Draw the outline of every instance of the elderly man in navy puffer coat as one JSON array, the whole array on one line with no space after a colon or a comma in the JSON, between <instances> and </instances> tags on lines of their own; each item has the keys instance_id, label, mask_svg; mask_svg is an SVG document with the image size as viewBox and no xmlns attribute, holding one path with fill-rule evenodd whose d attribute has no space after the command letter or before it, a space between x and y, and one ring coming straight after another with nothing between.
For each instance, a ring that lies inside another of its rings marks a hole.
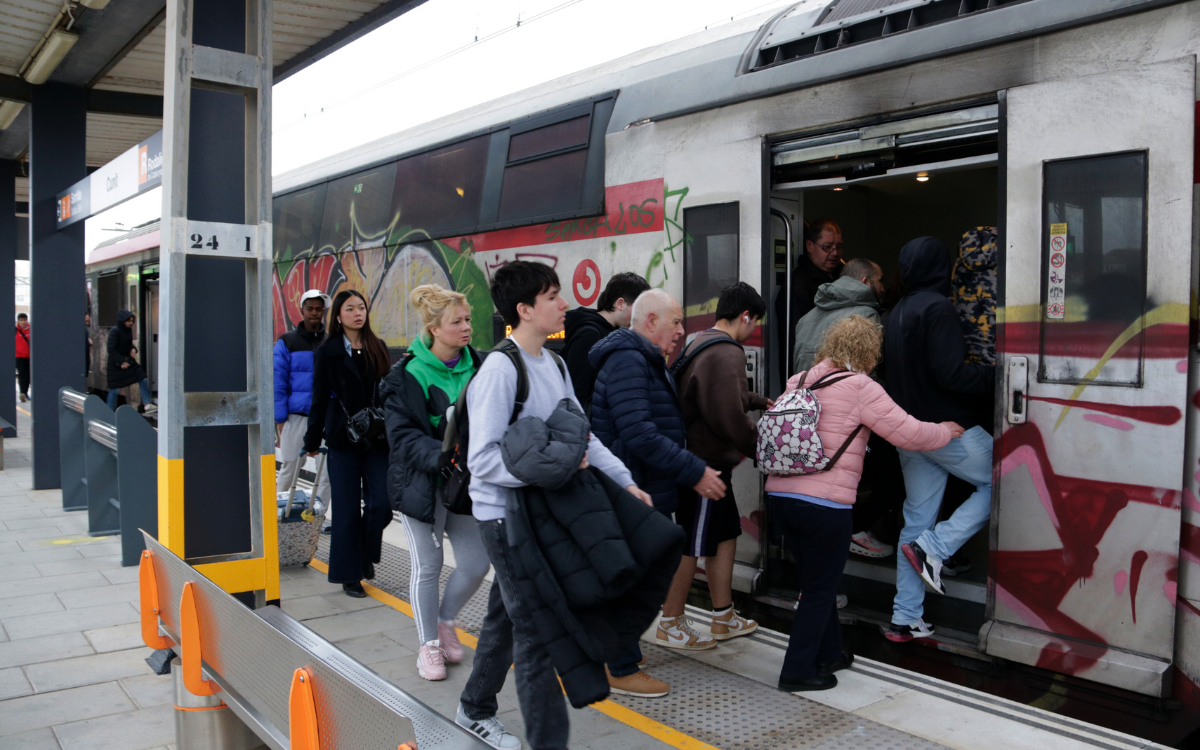
<instances>
[{"instance_id":1,"label":"elderly man in navy puffer coat","mask_svg":"<svg viewBox=\"0 0 1200 750\"><path fill-rule=\"evenodd\" d=\"M652 496L655 508L668 516L676 510L679 489L687 487L716 500L726 493L719 473L685 448L686 428L674 382L665 363L684 336L680 303L660 288L643 292L634 303L630 328L616 330L594 345L589 354L590 363L598 372L592 403L591 425L594 434L631 472L637 485ZM635 647L626 659L608 664L612 692L647 697L663 696L670 687L639 672L640 650ZM683 616L659 621L659 639L668 638L676 647L691 650L710 648L716 643L709 635L697 633Z\"/></svg>"}]
</instances>

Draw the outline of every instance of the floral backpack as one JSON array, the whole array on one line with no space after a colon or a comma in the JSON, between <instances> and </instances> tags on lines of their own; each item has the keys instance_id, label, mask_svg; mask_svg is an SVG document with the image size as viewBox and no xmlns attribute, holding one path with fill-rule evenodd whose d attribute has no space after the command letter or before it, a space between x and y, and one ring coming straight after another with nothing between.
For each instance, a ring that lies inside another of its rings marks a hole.
<instances>
[{"instance_id":1,"label":"floral backpack","mask_svg":"<svg viewBox=\"0 0 1200 750\"><path fill-rule=\"evenodd\" d=\"M804 387L805 373L796 389L782 396L758 421L757 463L762 473L784 476L813 474L831 470L862 428L860 423L832 457L826 456L817 429L821 408L814 391L845 380L854 374L844 370L839 370L824 376L809 387Z\"/></svg>"}]
</instances>

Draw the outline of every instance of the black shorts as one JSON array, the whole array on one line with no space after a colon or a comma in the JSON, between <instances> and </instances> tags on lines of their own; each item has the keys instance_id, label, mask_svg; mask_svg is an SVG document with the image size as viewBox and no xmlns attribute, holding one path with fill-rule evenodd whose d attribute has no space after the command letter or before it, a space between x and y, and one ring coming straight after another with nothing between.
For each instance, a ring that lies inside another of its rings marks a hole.
<instances>
[{"instance_id":1,"label":"black shorts","mask_svg":"<svg viewBox=\"0 0 1200 750\"><path fill-rule=\"evenodd\" d=\"M683 555L694 557L715 557L719 543L739 537L742 532L738 508L734 497L731 478L733 468L714 466L713 468L721 471L721 479L726 485L726 495L718 500L703 497L691 488L680 491L679 504L675 512L675 522L685 530L687 542Z\"/></svg>"}]
</instances>

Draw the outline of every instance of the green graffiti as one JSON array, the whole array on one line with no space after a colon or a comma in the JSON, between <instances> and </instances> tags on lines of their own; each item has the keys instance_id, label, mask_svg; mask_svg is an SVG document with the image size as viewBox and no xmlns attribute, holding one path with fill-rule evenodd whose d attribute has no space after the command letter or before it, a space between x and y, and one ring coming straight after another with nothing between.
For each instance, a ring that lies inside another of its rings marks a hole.
<instances>
[{"instance_id":1,"label":"green graffiti","mask_svg":"<svg viewBox=\"0 0 1200 750\"><path fill-rule=\"evenodd\" d=\"M672 214L668 216L664 209L664 228L666 235L666 246L661 250L655 252L650 258L645 277L653 286L662 287L669 278L667 256L669 256L671 265L677 263L676 250L691 240L684 231L681 217L683 203L689 191L687 187L671 191L664 181L664 208L669 210L673 198L675 200ZM656 284L652 276L656 269L660 269L662 277Z\"/></svg>"}]
</instances>

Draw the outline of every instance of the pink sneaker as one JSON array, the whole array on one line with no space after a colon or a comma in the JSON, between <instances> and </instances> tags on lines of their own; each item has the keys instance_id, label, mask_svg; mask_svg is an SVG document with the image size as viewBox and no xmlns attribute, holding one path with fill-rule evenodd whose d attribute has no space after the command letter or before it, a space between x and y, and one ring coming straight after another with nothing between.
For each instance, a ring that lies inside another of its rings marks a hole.
<instances>
[{"instance_id":1,"label":"pink sneaker","mask_svg":"<svg viewBox=\"0 0 1200 750\"><path fill-rule=\"evenodd\" d=\"M440 642L446 662L453 664L459 663L464 655L463 648L457 634L457 621L439 621L437 627Z\"/></svg>"},{"instance_id":2,"label":"pink sneaker","mask_svg":"<svg viewBox=\"0 0 1200 750\"><path fill-rule=\"evenodd\" d=\"M421 646L418 653L417 666L420 677L427 680L434 681L444 680L447 675L444 658L446 658L438 640L434 640Z\"/></svg>"}]
</instances>

